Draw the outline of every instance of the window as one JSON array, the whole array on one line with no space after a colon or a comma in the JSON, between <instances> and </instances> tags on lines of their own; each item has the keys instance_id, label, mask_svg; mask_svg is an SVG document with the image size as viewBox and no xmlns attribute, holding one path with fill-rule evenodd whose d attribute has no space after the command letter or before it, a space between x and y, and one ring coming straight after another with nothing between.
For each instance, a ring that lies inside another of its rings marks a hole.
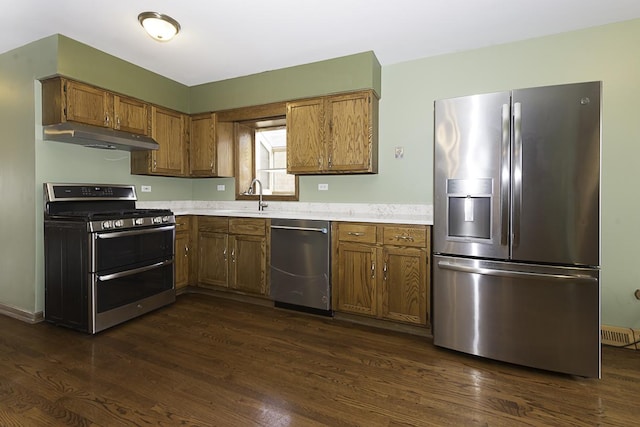
<instances>
[{"instance_id":1,"label":"window","mask_svg":"<svg viewBox=\"0 0 640 427\"><path fill-rule=\"evenodd\" d=\"M253 199L257 196L248 192L251 183L255 177L261 182L263 191L263 198L267 200L298 200L298 176L287 174L286 169L287 162L286 131L286 103L280 103L263 106L243 108L226 112L219 114L223 121L234 122L234 137L236 148L236 200L244 200ZM259 189L253 188L254 192Z\"/></svg>"},{"instance_id":2,"label":"window","mask_svg":"<svg viewBox=\"0 0 640 427\"><path fill-rule=\"evenodd\" d=\"M255 155L256 159L254 176L260 180L263 186L263 195L288 195L295 194L295 175L287 174L286 169L287 154L286 149L286 127L271 128L259 129L255 131Z\"/></svg>"}]
</instances>

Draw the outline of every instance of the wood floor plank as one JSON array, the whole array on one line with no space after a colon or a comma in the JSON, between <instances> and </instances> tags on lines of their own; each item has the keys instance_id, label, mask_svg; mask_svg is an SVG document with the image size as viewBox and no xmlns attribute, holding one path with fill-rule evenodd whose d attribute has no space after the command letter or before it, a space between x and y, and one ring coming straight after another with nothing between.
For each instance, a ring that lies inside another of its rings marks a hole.
<instances>
[{"instance_id":1,"label":"wood floor plank","mask_svg":"<svg viewBox=\"0 0 640 427\"><path fill-rule=\"evenodd\" d=\"M0 426L43 425L94 426L130 425L259 426L511 426L518 425L627 426L636 424L639 413L635 396L640 396L640 351L603 347L603 379L587 379L516 366L462 354L433 346L428 338L356 324L203 295L187 294L179 296L177 303L92 336L43 323L31 325L0 315Z\"/></svg>"}]
</instances>

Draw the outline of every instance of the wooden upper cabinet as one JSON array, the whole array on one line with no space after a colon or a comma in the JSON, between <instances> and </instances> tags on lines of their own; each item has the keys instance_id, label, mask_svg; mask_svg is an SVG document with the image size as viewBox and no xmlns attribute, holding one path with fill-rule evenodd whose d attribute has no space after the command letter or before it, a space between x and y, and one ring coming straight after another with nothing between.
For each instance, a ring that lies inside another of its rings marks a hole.
<instances>
[{"instance_id":1,"label":"wooden upper cabinet","mask_svg":"<svg viewBox=\"0 0 640 427\"><path fill-rule=\"evenodd\" d=\"M324 98L295 102L287 103L286 125L287 129L287 173L296 174L319 173L325 169L324 121Z\"/></svg>"},{"instance_id":2,"label":"wooden upper cabinet","mask_svg":"<svg viewBox=\"0 0 640 427\"><path fill-rule=\"evenodd\" d=\"M330 96L287 104L287 168L289 173L302 174L364 173L377 173L377 145L378 99L371 90L347 94Z\"/></svg>"},{"instance_id":3,"label":"wooden upper cabinet","mask_svg":"<svg viewBox=\"0 0 640 427\"><path fill-rule=\"evenodd\" d=\"M190 123L189 162L190 167L189 172L189 176L204 177L233 177L233 123L219 123L215 113L205 113L191 116Z\"/></svg>"},{"instance_id":4,"label":"wooden upper cabinet","mask_svg":"<svg viewBox=\"0 0 640 427\"><path fill-rule=\"evenodd\" d=\"M63 81L65 86L63 90L66 95L66 121L73 121L81 123L110 128L113 124L112 119L113 117L111 104L112 96L108 91L80 83L71 81Z\"/></svg>"},{"instance_id":5,"label":"wooden upper cabinet","mask_svg":"<svg viewBox=\"0 0 640 427\"><path fill-rule=\"evenodd\" d=\"M178 112L155 106L151 106L151 136L160 146L158 150L140 150L131 152L131 174L144 174L168 176L186 176L187 168L186 130L189 122L189 116Z\"/></svg>"},{"instance_id":6,"label":"wooden upper cabinet","mask_svg":"<svg viewBox=\"0 0 640 427\"><path fill-rule=\"evenodd\" d=\"M378 151L373 146L373 106L374 98L377 106L377 99L370 93L357 93L341 96L328 97L326 101L326 117L325 126L329 126L326 132L328 136L327 153L328 151L327 168L333 172L374 172L373 153ZM377 157L376 155L375 169L377 173Z\"/></svg>"},{"instance_id":7,"label":"wooden upper cabinet","mask_svg":"<svg viewBox=\"0 0 640 427\"><path fill-rule=\"evenodd\" d=\"M56 77L42 82L43 94L43 125L55 124L66 122L76 122L96 126L115 129L142 135L149 135L150 129L149 115L150 105L139 100L114 93L97 87L60 77Z\"/></svg>"},{"instance_id":8,"label":"wooden upper cabinet","mask_svg":"<svg viewBox=\"0 0 640 427\"><path fill-rule=\"evenodd\" d=\"M113 100L114 105L113 112L113 124L115 129L136 134L148 136L150 133L150 104L135 99L120 95L114 95Z\"/></svg>"},{"instance_id":9,"label":"wooden upper cabinet","mask_svg":"<svg viewBox=\"0 0 640 427\"><path fill-rule=\"evenodd\" d=\"M188 117L181 113L154 106L152 108L152 138L156 140L161 147L157 150L151 151L153 157L152 172L159 174L174 175L184 175L186 172L186 159L185 138L186 124Z\"/></svg>"}]
</instances>

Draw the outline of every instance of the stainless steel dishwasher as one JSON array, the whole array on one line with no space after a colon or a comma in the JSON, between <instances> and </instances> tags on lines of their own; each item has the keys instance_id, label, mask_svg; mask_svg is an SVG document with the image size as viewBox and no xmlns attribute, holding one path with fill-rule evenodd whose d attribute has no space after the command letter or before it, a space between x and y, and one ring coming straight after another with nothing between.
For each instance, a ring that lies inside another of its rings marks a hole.
<instances>
[{"instance_id":1,"label":"stainless steel dishwasher","mask_svg":"<svg viewBox=\"0 0 640 427\"><path fill-rule=\"evenodd\" d=\"M283 219L271 219L271 246L270 267L271 275L270 294L274 301L276 307L295 309L323 315L332 315L331 304L330 259L330 222L317 220Z\"/></svg>"}]
</instances>

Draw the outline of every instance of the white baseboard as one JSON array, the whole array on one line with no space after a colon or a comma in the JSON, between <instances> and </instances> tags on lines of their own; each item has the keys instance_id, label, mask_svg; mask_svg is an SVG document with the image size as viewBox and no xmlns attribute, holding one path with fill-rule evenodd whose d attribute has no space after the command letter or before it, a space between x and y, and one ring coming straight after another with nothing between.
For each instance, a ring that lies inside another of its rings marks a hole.
<instances>
[{"instance_id":1,"label":"white baseboard","mask_svg":"<svg viewBox=\"0 0 640 427\"><path fill-rule=\"evenodd\" d=\"M5 305L0 303L0 315L4 315L10 317L20 320L24 322L33 324L38 323L44 320L44 316L42 311L34 313L31 313L11 306Z\"/></svg>"}]
</instances>

